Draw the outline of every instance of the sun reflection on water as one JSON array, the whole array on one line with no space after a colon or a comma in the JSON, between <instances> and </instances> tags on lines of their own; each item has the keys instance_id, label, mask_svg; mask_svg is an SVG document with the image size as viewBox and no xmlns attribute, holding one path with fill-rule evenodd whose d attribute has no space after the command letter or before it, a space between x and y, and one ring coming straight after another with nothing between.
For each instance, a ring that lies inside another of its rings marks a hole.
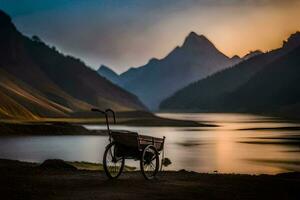
<instances>
[{"instance_id":1,"label":"sun reflection on water","mask_svg":"<svg viewBox=\"0 0 300 200\"><path fill-rule=\"evenodd\" d=\"M160 116L178 119L187 119L199 121L217 125L217 127L138 127L114 126L111 128L136 131L142 134L158 137L166 136L165 153L166 157L170 158L172 163L166 170L178 170L183 169L200 172L241 173L262 174L260 173L272 174L290 171L300 171L300 128L300 124L293 122L284 121L279 119L254 115L240 114L195 114L159 114ZM75 161L102 162L102 157L105 147L108 143L108 138L104 136L11 136L7 137L2 137L0 141L0 158L5 158L39 162L49 158L58 158L71 161ZM126 160L126 164L138 167L140 163ZM105 126L86 126L91 129L105 129Z\"/></svg>"}]
</instances>

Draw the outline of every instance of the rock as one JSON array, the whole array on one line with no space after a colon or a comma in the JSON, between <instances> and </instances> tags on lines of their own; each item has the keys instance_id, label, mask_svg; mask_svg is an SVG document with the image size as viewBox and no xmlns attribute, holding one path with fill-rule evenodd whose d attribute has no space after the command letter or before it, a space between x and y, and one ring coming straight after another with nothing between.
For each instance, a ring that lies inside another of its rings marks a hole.
<instances>
[{"instance_id":1,"label":"rock","mask_svg":"<svg viewBox=\"0 0 300 200\"><path fill-rule=\"evenodd\" d=\"M184 169L182 169L177 172L182 173L187 173L189 172Z\"/></svg>"},{"instance_id":2,"label":"rock","mask_svg":"<svg viewBox=\"0 0 300 200\"><path fill-rule=\"evenodd\" d=\"M43 169L47 169L64 170L77 170L77 168L73 166L62 160L58 159L47 159L49 160L45 160L39 167L39 168Z\"/></svg>"},{"instance_id":3,"label":"rock","mask_svg":"<svg viewBox=\"0 0 300 200\"><path fill-rule=\"evenodd\" d=\"M162 161L163 166L167 167L168 166L173 163L171 161L169 158L164 158Z\"/></svg>"}]
</instances>

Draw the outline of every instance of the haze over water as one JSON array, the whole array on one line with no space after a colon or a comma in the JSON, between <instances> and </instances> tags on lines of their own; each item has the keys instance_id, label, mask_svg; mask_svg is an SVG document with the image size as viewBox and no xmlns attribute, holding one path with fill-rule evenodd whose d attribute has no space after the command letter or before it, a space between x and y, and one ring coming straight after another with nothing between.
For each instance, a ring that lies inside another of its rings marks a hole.
<instances>
[{"instance_id":1,"label":"haze over water","mask_svg":"<svg viewBox=\"0 0 300 200\"><path fill-rule=\"evenodd\" d=\"M114 129L124 129L134 131L138 131L140 134L151 135L158 137L166 136L166 157L171 158L172 164L166 169L171 170L178 170L183 169L201 172L212 172L217 171L221 173L244 173L259 174L263 173L272 174L283 172L300 170L300 123L287 122L279 119L247 114L219 114L159 114L159 116L180 119L187 119L205 122L218 125L218 127L188 127L184 128L180 127L135 127L115 126ZM49 158L58 158L73 161L78 161L101 162L105 145L108 145L108 138L104 136L7 136L0 139L0 157L5 158L39 162ZM88 128L93 129L104 129L104 126L90 126L89 124ZM138 166L138 162L126 162L127 164Z\"/></svg>"}]
</instances>

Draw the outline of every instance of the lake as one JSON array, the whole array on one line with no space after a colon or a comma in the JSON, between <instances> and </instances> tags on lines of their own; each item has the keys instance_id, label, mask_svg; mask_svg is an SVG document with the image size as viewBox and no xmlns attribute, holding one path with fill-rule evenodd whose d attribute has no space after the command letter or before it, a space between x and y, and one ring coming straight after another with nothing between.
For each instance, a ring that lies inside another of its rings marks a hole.
<instances>
[{"instance_id":1,"label":"lake","mask_svg":"<svg viewBox=\"0 0 300 200\"><path fill-rule=\"evenodd\" d=\"M165 169L169 170L176 170L185 169L190 171L203 172L213 172L228 173L273 174L291 171L300 171L300 123L286 121L275 118L256 115L244 114L228 114L218 113L200 114L196 113L190 114L175 114L163 113L165 114L157 114L162 117L199 121L217 125L217 127L139 127L113 126L116 129L123 129L137 131L142 134L150 135L158 137L166 136L165 152L165 156L171 159L172 164ZM52 158L56 158L73 161L101 162L105 147L108 143L108 137L104 136L6 136L0 138L0 158L16 159L25 161L40 162L46 159ZM104 126L99 126L87 125L86 127L90 129L104 129ZM138 163L132 161L125 164L138 166Z\"/></svg>"}]
</instances>

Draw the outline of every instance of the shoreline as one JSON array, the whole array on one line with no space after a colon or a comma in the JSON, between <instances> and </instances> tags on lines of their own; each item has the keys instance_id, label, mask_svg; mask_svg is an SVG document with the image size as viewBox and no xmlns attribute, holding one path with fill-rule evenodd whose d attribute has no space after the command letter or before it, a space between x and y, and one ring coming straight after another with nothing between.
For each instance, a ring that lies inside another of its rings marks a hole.
<instances>
[{"instance_id":1,"label":"shoreline","mask_svg":"<svg viewBox=\"0 0 300 200\"><path fill-rule=\"evenodd\" d=\"M293 122L300 122L300 116L295 114L295 115L286 114L276 113L255 112L239 111L214 111L192 110L162 110L155 113L161 114L168 113L174 114L178 113L185 114L195 114L199 113L204 114L217 114L221 113L228 114L242 114L255 115L263 117L277 119L282 121Z\"/></svg>"},{"instance_id":2,"label":"shoreline","mask_svg":"<svg viewBox=\"0 0 300 200\"><path fill-rule=\"evenodd\" d=\"M1 197L5 199L82 199L147 199L183 199L187 200L192 199L299 199L300 195L300 173L288 173L273 175L253 175L231 174L209 174L184 171L168 171L160 173L156 180L148 181L144 179L139 171L130 172L126 172L115 180L108 180L103 172L99 171L85 170L55 169L48 169L42 168L33 163L29 163L17 161L0 159L0 183Z\"/></svg>"},{"instance_id":3,"label":"shoreline","mask_svg":"<svg viewBox=\"0 0 300 200\"><path fill-rule=\"evenodd\" d=\"M21 135L33 135L31 136L39 135L43 136L50 135L88 135L108 136L106 129L92 130L85 128L84 125L91 125L95 124L86 124L83 125L63 122L42 122L20 123L6 123L0 122L0 136ZM182 126L166 125L139 125L117 124L119 125L130 126L135 126L140 127L138 126L149 127L192 127L187 125ZM194 127L214 127L211 125L206 125L200 124L197 126L191 126ZM103 124L96 124L94 125L105 125Z\"/></svg>"},{"instance_id":4,"label":"shoreline","mask_svg":"<svg viewBox=\"0 0 300 200\"><path fill-rule=\"evenodd\" d=\"M44 118L39 120L0 120L0 136L9 135L107 135L107 132L104 130L90 130L84 127L84 125L105 125L105 121L104 118ZM217 125L207 123L199 122L188 120L181 120L164 118L156 116L152 114L146 114L142 113L139 117L132 117L133 114L129 115L121 115L121 117L117 119L116 125L128 126L159 127L216 127Z\"/></svg>"}]
</instances>

